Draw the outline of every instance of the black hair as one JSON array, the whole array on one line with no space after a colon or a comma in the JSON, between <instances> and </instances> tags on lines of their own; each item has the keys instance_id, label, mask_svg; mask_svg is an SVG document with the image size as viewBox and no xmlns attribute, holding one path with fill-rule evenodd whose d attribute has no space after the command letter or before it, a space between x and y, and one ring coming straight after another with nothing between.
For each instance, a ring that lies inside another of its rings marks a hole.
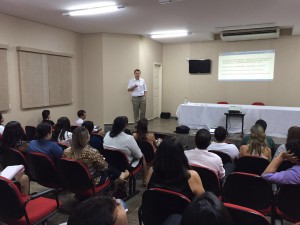
<instances>
[{"instance_id":1,"label":"black hair","mask_svg":"<svg viewBox=\"0 0 300 225\"><path fill-rule=\"evenodd\" d=\"M6 125L2 135L2 146L5 147L11 148L15 148L16 144L21 140L21 141L25 141L26 140L26 136L24 131L21 125L18 121L11 121L6 124Z\"/></svg>"},{"instance_id":2,"label":"black hair","mask_svg":"<svg viewBox=\"0 0 300 225\"><path fill-rule=\"evenodd\" d=\"M36 132L37 132L37 139L42 139L46 137L49 133L51 133L52 128L50 124L45 122L41 122L43 123L38 124Z\"/></svg>"},{"instance_id":3,"label":"black hair","mask_svg":"<svg viewBox=\"0 0 300 225\"><path fill-rule=\"evenodd\" d=\"M293 155L297 157L299 162L300 162L300 140L292 140L288 142L287 142L285 146L287 148L285 149L291 152L289 153L291 153L295 154Z\"/></svg>"},{"instance_id":4,"label":"black hair","mask_svg":"<svg viewBox=\"0 0 300 225\"><path fill-rule=\"evenodd\" d=\"M86 127L89 133L91 134L93 132L94 128L94 123L91 121L84 121L81 126L82 126Z\"/></svg>"},{"instance_id":5,"label":"black hair","mask_svg":"<svg viewBox=\"0 0 300 225\"><path fill-rule=\"evenodd\" d=\"M200 196L195 198L188 206L183 213L182 218L180 225L197 225L201 224L210 225L232 225L233 223L231 218L226 208L220 200L212 192L206 192Z\"/></svg>"},{"instance_id":6,"label":"black hair","mask_svg":"<svg viewBox=\"0 0 300 225\"><path fill-rule=\"evenodd\" d=\"M83 110L79 110L77 113L78 117L81 117L87 112Z\"/></svg>"},{"instance_id":7,"label":"black hair","mask_svg":"<svg viewBox=\"0 0 300 225\"><path fill-rule=\"evenodd\" d=\"M263 129L265 133L267 126L267 125L266 121L262 119L260 119L256 121L255 125L260 125Z\"/></svg>"},{"instance_id":8,"label":"black hair","mask_svg":"<svg viewBox=\"0 0 300 225\"><path fill-rule=\"evenodd\" d=\"M57 142L59 140L57 139L64 140L65 140L65 132L67 132L71 131L71 127L70 120L66 117L60 117L57 121L56 126L55 124L55 129L52 138L52 140Z\"/></svg>"},{"instance_id":9,"label":"black hair","mask_svg":"<svg viewBox=\"0 0 300 225\"><path fill-rule=\"evenodd\" d=\"M141 72L140 69L136 69L135 68L134 73L137 72Z\"/></svg>"},{"instance_id":10,"label":"black hair","mask_svg":"<svg viewBox=\"0 0 300 225\"><path fill-rule=\"evenodd\" d=\"M182 145L176 137L170 136L165 138L159 146L157 150L154 158L153 167L153 174L156 174L157 178L159 179L161 183L166 183L164 184L172 183L181 182L190 178L191 174L187 171L190 167Z\"/></svg>"},{"instance_id":11,"label":"black hair","mask_svg":"<svg viewBox=\"0 0 300 225\"><path fill-rule=\"evenodd\" d=\"M199 130L198 130L195 136L195 143L197 148L200 149L207 149L208 145L209 146L211 142L211 136L210 132L206 129L201 129Z\"/></svg>"},{"instance_id":12,"label":"black hair","mask_svg":"<svg viewBox=\"0 0 300 225\"><path fill-rule=\"evenodd\" d=\"M123 116L120 116L115 118L113 124L112 129L109 134L109 136L113 138L120 134L124 129L126 126L126 122Z\"/></svg>"},{"instance_id":13,"label":"black hair","mask_svg":"<svg viewBox=\"0 0 300 225\"><path fill-rule=\"evenodd\" d=\"M47 120L50 114L50 110L43 110L42 113L43 120Z\"/></svg>"},{"instance_id":14,"label":"black hair","mask_svg":"<svg viewBox=\"0 0 300 225\"><path fill-rule=\"evenodd\" d=\"M1 112L0 113L0 121L3 119L3 116ZM2 122L0 122L0 123L1 123Z\"/></svg>"},{"instance_id":15,"label":"black hair","mask_svg":"<svg viewBox=\"0 0 300 225\"><path fill-rule=\"evenodd\" d=\"M148 120L145 118L143 118L139 120L137 124L137 132L136 130L138 140L147 140L148 126Z\"/></svg>"},{"instance_id":16,"label":"black hair","mask_svg":"<svg viewBox=\"0 0 300 225\"><path fill-rule=\"evenodd\" d=\"M71 213L67 223L69 225L113 225L114 223L114 212L116 208L116 205L115 200L109 197L101 196L94 196L96 197L91 197L77 205Z\"/></svg>"},{"instance_id":17,"label":"black hair","mask_svg":"<svg viewBox=\"0 0 300 225\"><path fill-rule=\"evenodd\" d=\"M222 142L226 139L227 133L227 131L224 127L220 126L216 128L214 132L215 137L217 141L218 142Z\"/></svg>"}]
</instances>

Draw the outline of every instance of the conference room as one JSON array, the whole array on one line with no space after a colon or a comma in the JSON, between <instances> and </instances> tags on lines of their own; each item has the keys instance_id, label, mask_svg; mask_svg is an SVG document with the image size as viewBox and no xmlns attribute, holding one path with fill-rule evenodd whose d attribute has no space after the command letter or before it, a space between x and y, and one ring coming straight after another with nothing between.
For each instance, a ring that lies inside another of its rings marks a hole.
<instances>
[{"instance_id":1,"label":"conference room","mask_svg":"<svg viewBox=\"0 0 300 225\"><path fill-rule=\"evenodd\" d=\"M232 106L241 106L241 111L245 113L244 121L245 125L244 133L248 133L251 126L258 119L264 119L268 124L267 135L285 138L289 127L293 125L300 126L300 120L297 113L299 109L300 101L298 97L300 78L299 47L300 41L300 24L298 14L300 3L294 0L288 1L247 1L242 3L232 0L226 2L194 0L120 0L116 2L118 11L101 15L75 17L64 14L82 2L73 0L31 1L3 0L0 4L0 80L0 109L6 121L17 120L24 126L29 125L36 126L41 120L41 111L46 108L51 110L51 116L53 121L64 115L74 122L77 118L76 112L80 109L85 109L89 120L102 127L110 126L116 116L123 115L127 116L130 124L134 123L130 93L127 90L128 79L133 78L133 71L139 68L148 88L146 116L150 121L159 118L161 112L170 112L173 119L178 116L177 111L180 106L185 107L195 105L204 107L225 100L227 105L218 104L219 110L216 121L208 113L206 121L214 120L211 124L200 123L208 128L220 126L225 126L226 118L224 114ZM248 34L243 37L233 34L235 41L224 38L227 30L261 32L273 28L273 36L262 37L257 34ZM187 29L186 37L168 38L152 38L151 34L165 30L182 30ZM209 60L209 71L190 73L190 64L193 60L200 61ZM239 118L231 118L231 133L241 133ZM68 65L58 72L57 67L47 70L58 61L51 56L57 56ZM185 116L190 120L194 117L181 113L175 125L191 125L191 122L181 122ZM258 114L249 112L253 102L263 102L266 106L258 106L254 110L262 109ZM40 56L27 61L22 59L27 53ZM48 78L51 73L60 75L50 82ZM29 71L34 71L33 77L22 76ZM272 107L282 111L272 114ZM196 114L196 120L202 120L201 115ZM185 97L189 103L184 104ZM230 70L232 76L227 75ZM191 129L200 129L195 126Z\"/></svg>"}]
</instances>

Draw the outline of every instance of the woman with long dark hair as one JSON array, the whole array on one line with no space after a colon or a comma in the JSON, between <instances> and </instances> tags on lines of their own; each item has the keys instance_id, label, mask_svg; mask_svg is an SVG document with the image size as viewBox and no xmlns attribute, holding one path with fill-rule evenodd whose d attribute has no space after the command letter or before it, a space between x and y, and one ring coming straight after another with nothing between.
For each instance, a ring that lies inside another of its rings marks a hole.
<instances>
[{"instance_id":1,"label":"woman with long dark hair","mask_svg":"<svg viewBox=\"0 0 300 225\"><path fill-rule=\"evenodd\" d=\"M6 124L2 137L2 147L5 148L13 148L18 150L22 152L26 151L28 145L26 141L26 136L24 131L21 125L18 121L11 121Z\"/></svg>"},{"instance_id":2,"label":"woman with long dark hair","mask_svg":"<svg viewBox=\"0 0 300 225\"><path fill-rule=\"evenodd\" d=\"M124 131L126 127L126 122L123 116L118 116L120 117L115 118L113 123L112 130L107 133L104 138L103 143L104 148L110 149L114 150L115 149L122 151L127 157L128 158L128 162L132 164L133 161L139 161L139 159L143 157L142 153L135 140L133 136L126 134Z\"/></svg>"},{"instance_id":3,"label":"woman with long dark hair","mask_svg":"<svg viewBox=\"0 0 300 225\"><path fill-rule=\"evenodd\" d=\"M184 149L180 142L174 137L166 137L162 142L158 148L155 155L153 166L149 171L147 177L148 188L153 188L155 187L168 189L182 194L191 199L195 196L198 196L204 193L205 191L202 185L201 179L197 172L193 170L191 170L187 159L184 153Z\"/></svg>"},{"instance_id":4,"label":"woman with long dark hair","mask_svg":"<svg viewBox=\"0 0 300 225\"><path fill-rule=\"evenodd\" d=\"M148 120L145 118L141 119L140 119L137 124L137 129L136 133L133 133L134 138L137 140L146 141L150 143L152 145L154 152L156 152L157 146L157 142L155 138L154 133L148 132ZM162 140L159 140L159 144L161 141Z\"/></svg>"},{"instance_id":5,"label":"woman with long dark hair","mask_svg":"<svg viewBox=\"0 0 300 225\"><path fill-rule=\"evenodd\" d=\"M72 138L71 126L70 121L67 117L60 117L57 122L55 126L55 129L52 140L58 142L60 142L68 146L71 146Z\"/></svg>"}]
</instances>

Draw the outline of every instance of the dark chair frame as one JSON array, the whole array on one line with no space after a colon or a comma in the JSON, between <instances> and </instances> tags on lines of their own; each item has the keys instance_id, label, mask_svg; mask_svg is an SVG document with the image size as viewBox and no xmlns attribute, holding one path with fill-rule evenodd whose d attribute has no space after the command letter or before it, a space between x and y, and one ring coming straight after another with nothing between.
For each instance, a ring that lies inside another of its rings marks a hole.
<instances>
[{"instance_id":1,"label":"dark chair frame","mask_svg":"<svg viewBox=\"0 0 300 225\"><path fill-rule=\"evenodd\" d=\"M221 183L219 179L217 174L212 170L206 167L201 166L197 165L191 164L191 168L196 171L199 175L201 179L202 183L203 186L205 191L209 191L214 193L215 195L220 196L222 192L220 183Z\"/></svg>"},{"instance_id":2,"label":"dark chair frame","mask_svg":"<svg viewBox=\"0 0 300 225\"><path fill-rule=\"evenodd\" d=\"M152 164L154 157L155 153L154 152L153 146L146 140L138 140L136 141L144 156L146 161L147 162L145 163Z\"/></svg>"},{"instance_id":3,"label":"dark chair frame","mask_svg":"<svg viewBox=\"0 0 300 225\"><path fill-rule=\"evenodd\" d=\"M299 205L300 199L300 185L282 185L279 189L276 196L276 213L279 218L295 223L300 220L300 209Z\"/></svg>"},{"instance_id":4,"label":"dark chair frame","mask_svg":"<svg viewBox=\"0 0 300 225\"><path fill-rule=\"evenodd\" d=\"M191 200L184 195L176 192L161 188L152 188L147 190L143 194L142 199L142 203L138 211L139 225L161 225L166 219L169 215L174 214L182 214L187 206L190 204Z\"/></svg>"},{"instance_id":5,"label":"dark chair frame","mask_svg":"<svg viewBox=\"0 0 300 225\"><path fill-rule=\"evenodd\" d=\"M131 166L128 161L127 157L122 151L115 149L114 150L108 149L102 149L101 153L109 164L120 171L124 172L127 169L129 172L129 197L128 195L127 200L140 192L136 189L136 174L141 171L143 167L142 162L143 159L141 158L138 165L135 167L131 167Z\"/></svg>"},{"instance_id":6,"label":"dark chair frame","mask_svg":"<svg viewBox=\"0 0 300 225\"><path fill-rule=\"evenodd\" d=\"M34 139L36 134L36 128L35 126L31 126L27 125L26 127L25 125L25 131L26 137L28 142Z\"/></svg>"},{"instance_id":7,"label":"dark chair frame","mask_svg":"<svg viewBox=\"0 0 300 225\"><path fill-rule=\"evenodd\" d=\"M223 186L223 191L222 198L223 202L226 202L246 207L251 208L258 211L264 215L271 215L274 198L272 189L272 185L258 175L247 173L237 172L231 173L233 174L228 175Z\"/></svg>"},{"instance_id":8,"label":"dark chair frame","mask_svg":"<svg viewBox=\"0 0 300 225\"><path fill-rule=\"evenodd\" d=\"M236 160L236 163L235 172L241 172L250 173L258 175L261 175L269 164L269 161L266 159L261 157L253 156L243 156Z\"/></svg>"},{"instance_id":9,"label":"dark chair frame","mask_svg":"<svg viewBox=\"0 0 300 225\"><path fill-rule=\"evenodd\" d=\"M32 152L27 154L28 165L30 169L31 174L34 180L41 185L46 187L58 189L62 188L62 187L55 162L48 156L42 153L34 152Z\"/></svg>"},{"instance_id":10,"label":"dark chair frame","mask_svg":"<svg viewBox=\"0 0 300 225\"><path fill-rule=\"evenodd\" d=\"M100 193L110 187L110 180L108 179L101 185L93 185L93 179L85 165L81 162L77 160L73 159L66 158L62 158L57 161L58 172L60 179L61 183L64 188L76 194L78 200L82 200L86 198Z\"/></svg>"},{"instance_id":11,"label":"dark chair frame","mask_svg":"<svg viewBox=\"0 0 300 225\"><path fill-rule=\"evenodd\" d=\"M257 211L249 208L233 204L228 203L224 203L225 206L231 217L233 221L233 224L237 224L237 225L241 224L246 225L254 225L252 224L259 225L270 225L269 221L268 220L264 215Z\"/></svg>"}]
</instances>

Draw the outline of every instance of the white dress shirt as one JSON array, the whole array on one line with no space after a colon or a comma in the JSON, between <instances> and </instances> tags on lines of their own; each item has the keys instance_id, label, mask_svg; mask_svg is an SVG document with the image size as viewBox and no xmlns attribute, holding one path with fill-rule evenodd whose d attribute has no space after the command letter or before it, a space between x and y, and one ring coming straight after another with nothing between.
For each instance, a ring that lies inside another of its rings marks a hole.
<instances>
[{"instance_id":1,"label":"white dress shirt","mask_svg":"<svg viewBox=\"0 0 300 225\"><path fill-rule=\"evenodd\" d=\"M137 89L136 87L131 93L132 97L135 97L144 96L145 92L147 91L147 87L144 79L143 78L139 78L139 80L137 80L134 78L133 78L129 80L128 85L128 89L133 87L133 86L137 85Z\"/></svg>"}]
</instances>

